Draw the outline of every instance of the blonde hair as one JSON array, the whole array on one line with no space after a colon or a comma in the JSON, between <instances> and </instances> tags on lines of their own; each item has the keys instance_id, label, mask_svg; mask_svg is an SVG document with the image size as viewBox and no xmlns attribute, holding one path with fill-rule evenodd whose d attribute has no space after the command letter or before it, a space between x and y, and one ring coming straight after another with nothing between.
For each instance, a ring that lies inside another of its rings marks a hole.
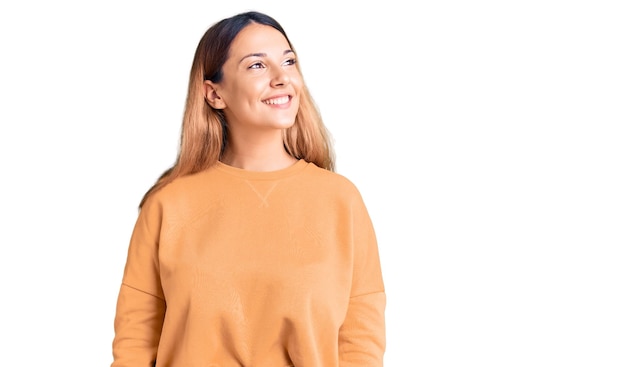
<instances>
[{"instance_id":1,"label":"blonde hair","mask_svg":"<svg viewBox=\"0 0 626 367\"><path fill-rule=\"evenodd\" d=\"M180 177L202 171L216 164L219 160L228 141L227 122L222 111L214 109L206 102L204 94L204 83L206 79L217 83L223 78L222 67L227 58L230 45L235 37L243 28L251 23L256 23L271 26L283 34L291 48L295 51L285 32L278 22L265 14L251 11L243 13L221 20L208 29L197 46L190 73L187 97L183 118L178 155L174 165L162 173L156 182L144 195L140 203L139 209L153 193ZM324 124L320 112L305 84L301 92L299 108L293 125L284 131L283 142L286 151L295 158L304 160L331 171L335 171L335 159L330 135ZM296 65L301 73L300 65Z\"/></svg>"}]
</instances>

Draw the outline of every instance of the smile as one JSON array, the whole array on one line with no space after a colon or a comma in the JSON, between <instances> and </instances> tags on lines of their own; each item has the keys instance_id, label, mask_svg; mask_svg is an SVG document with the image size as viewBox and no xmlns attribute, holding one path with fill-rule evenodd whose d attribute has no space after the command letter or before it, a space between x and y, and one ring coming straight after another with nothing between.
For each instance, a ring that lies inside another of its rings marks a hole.
<instances>
[{"instance_id":1,"label":"smile","mask_svg":"<svg viewBox=\"0 0 626 367\"><path fill-rule=\"evenodd\" d=\"M288 102L289 102L290 98L289 96L283 96L281 97L265 100L262 102L269 105L277 105L284 104Z\"/></svg>"}]
</instances>

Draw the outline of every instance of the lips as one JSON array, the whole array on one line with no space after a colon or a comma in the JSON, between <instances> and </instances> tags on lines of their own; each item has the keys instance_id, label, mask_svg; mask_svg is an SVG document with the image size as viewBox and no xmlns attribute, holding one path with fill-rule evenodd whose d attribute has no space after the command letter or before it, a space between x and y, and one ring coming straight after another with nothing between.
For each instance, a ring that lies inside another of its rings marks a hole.
<instances>
[{"instance_id":1,"label":"lips","mask_svg":"<svg viewBox=\"0 0 626 367\"><path fill-rule=\"evenodd\" d=\"M282 96L280 97L272 98L265 100L261 101L264 103L270 105L280 105L285 104L289 102L290 98L289 96Z\"/></svg>"}]
</instances>

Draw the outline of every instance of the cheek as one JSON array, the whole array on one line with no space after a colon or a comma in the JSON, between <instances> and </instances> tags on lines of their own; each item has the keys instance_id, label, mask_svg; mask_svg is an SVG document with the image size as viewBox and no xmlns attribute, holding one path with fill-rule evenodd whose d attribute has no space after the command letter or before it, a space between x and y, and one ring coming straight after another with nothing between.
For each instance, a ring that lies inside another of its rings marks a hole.
<instances>
[{"instance_id":1,"label":"cheek","mask_svg":"<svg viewBox=\"0 0 626 367\"><path fill-rule=\"evenodd\" d=\"M231 103L246 103L246 101L259 98L263 89L260 82L248 80L230 84L229 95Z\"/></svg>"},{"instance_id":2,"label":"cheek","mask_svg":"<svg viewBox=\"0 0 626 367\"><path fill-rule=\"evenodd\" d=\"M291 83L296 92L300 92L303 86L303 80L302 76L298 73L295 73L291 78Z\"/></svg>"}]
</instances>

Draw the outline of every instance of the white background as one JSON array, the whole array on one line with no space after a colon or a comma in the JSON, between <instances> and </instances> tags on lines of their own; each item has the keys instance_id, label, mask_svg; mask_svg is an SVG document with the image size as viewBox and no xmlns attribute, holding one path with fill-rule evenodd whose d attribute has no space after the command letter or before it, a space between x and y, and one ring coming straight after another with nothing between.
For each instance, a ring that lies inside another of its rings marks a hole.
<instances>
[{"instance_id":1,"label":"white background","mask_svg":"<svg viewBox=\"0 0 626 367\"><path fill-rule=\"evenodd\" d=\"M298 53L305 78L337 143L338 171L356 183L366 200L378 234L388 296L386 366L605 366L626 366L626 143L626 14L617 1L398 1L341 3L265 1L38 1L4 1L0 7L0 247L0 329L3 366L108 366L111 362L114 310L129 239L140 198L160 173L174 162L192 55L203 32L217 20L251 8L271 14L284 26Z\"/></svg>"}]
</instances>

